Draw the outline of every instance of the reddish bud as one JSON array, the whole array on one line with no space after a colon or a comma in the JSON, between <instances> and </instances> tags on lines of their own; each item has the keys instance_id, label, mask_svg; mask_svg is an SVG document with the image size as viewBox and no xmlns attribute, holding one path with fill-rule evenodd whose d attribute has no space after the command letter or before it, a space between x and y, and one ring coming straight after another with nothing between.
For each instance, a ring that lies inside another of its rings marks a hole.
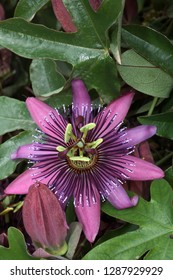
<instances>
[{"instance_id":1,"label":"reddish bud","mask_svg":"<svg viewBox=\"0 0 173 280\"><path fill-rule=\"evenodd\" d=\"M102 2L102 0L89 0L89 2L93 10L96 11L98 10Z\"/></svg>"},{"instance_id":2,"label":"reddish bud","mask_svg":"<svg viewBox=\"0 0 173 280\"><path fill-rule=\"evenodd\" d=\"M65 32L76 32L77 30L76 26L75 25L72 20L71 16L64 5L62 0L51 0L54 13L57 19L60 23Z\"/></svg>"},{"instance_id":3,"label":"reddish bud","mask_svg":"<svg viewBox=\"0 0 173 280\"><path fill-rule=\"evenodd\" d=\"M30 187L28 193L25 198L23 208L23 218L24 226L27 232L30 236L35 246L38 248L40 247L53 254L63 254L66 247L64 242L67 234L68 227L65 219L65 215L56 197L50 190L47 186L40 183L36 183Z\"/></svg>"}]
</instances>

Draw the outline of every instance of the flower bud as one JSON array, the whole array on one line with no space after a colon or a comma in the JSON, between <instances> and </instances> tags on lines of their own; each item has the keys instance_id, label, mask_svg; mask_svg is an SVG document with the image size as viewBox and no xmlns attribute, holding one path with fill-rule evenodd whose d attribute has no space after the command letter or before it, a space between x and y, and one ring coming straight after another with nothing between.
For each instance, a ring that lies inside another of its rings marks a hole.
<instances>
[{"instance_id":1,"label":"flower bud","mask_svg":"<svg viewBox=\"0 0 173 280\"><path fill-rule=\"evenodd\" d=\"M42 248L48 252L57 255L63 254L67 251L67 246L65 240L67 233L68 226L67 226L64 213L56 197L50 190L47 186L41 183L37 182L30 187L28 193L25 198L23 208L23 218L24 226L27 232L31 238L36 248Z\"/></svg>"},{"instance_id":2,"label":"flower bud","mask_svg":"<svg viewBox=\"0 0 173 280\"><path fill-rule=\"evenodd\" d=\"M77 30L77 28L73 22L73 21L70 14L66 8L62 0L51 0L54 13L56 17L60 23L65 32L76 32Z\"/></svg>"}]
</instances>

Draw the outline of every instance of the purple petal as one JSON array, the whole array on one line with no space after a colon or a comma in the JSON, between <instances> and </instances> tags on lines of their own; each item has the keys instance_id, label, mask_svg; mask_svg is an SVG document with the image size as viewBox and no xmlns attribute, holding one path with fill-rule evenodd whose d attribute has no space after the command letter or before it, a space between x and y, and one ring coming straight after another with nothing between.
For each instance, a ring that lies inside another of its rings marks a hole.
<instances>
[{"instance_id":1,"label":"purple petal","mask_svg":"<svg viewBox=\"0 0 173 280\"><path fill-rule=\"evenodd\" d=\"M30 113L32 118L40 129L44 132L51 136L55 137L58 139L62 140L63 135L64 135L67 124L67 121L55 110L43 102L35 98L29 97L31 98L27 98L26 103L26 105Z\"/></svg>"},{"instance_id":2,"label":"purple petal","mask_svg":"<svg viewBox=\"0 0 173 280\"><path fill-rule=\"evenodd\" d=\"M156 126L145 125L141 125L134 128L125 130L123 134L125 135L122 137L122 141L126 140L128 141L127 145L132 146L133 146L142 142L151 137L155 134L157 129Z\"/></svg>"},{"instance_id":3,"label":"purple petal","mask_svg":"<svg viewBox=\"0 0 173 280\"><path fill-rule=\"evenodd\" d=\"M117 158L114 160L112 160L112 166L114 166L115 170L117 169L122 176L129 180L140 180L138 181L147 180L152 180L165 177L164 176L164 172L160 168L153 164L142 159L132 156L124 156L121 158Z\"/></svg>"},{"instance_id":4,"label":"purple petal","mask_svg":"<svg viewBox=\"0 0 173 280\"><path fill-rule=\"evenodd\" d=\"M100 224L100 196L97 190L94 186L92 186L92 190L94 193L94 199L90 194L88 198L87 192L89 191L90 187L88 186L89 189L85 192L85 188L83 192L83 193L80 194L80 199L79 203L75 204L75 211L79 221L82 225L84 233L86 237L90 242L94 242L95 239L98 233ZM77 194L77 190L74 196L75 201L78 200Z\"/></svg>"},{"instance_id":5,"label":"purple petal","mask_svg":"<svg viewBox=\"0 0 173 280\"><path fill-rule=\"evenodd\" d=\"M134 150L133 149L134 145L138 144L143 141L154 135L156 132L156 127L154 126L142 125L137 127L129 129L126 129L120 132L111 133L106 136L105 137L103 142L99 149L101 155L101 153L108 156L118 156L130 153Z\"/></svg>"},{"instance_id":6,"label":"purple petal","mask_svg":"<svg viewBox=\"0 0 173 280\"><path fill-rule=\"evenodd\" d=\"M133 99L134 93L130 92L122 96L117 99L111 103L102 111L96 116L93 122L97 123L96 124L96 127L93 132L92 138L94 139L95 137L100 138L104 137L104 136L113 131L115 132L119 129L119 125L121 124L125 117L128 111Z\"/></svg>"},{"instance_id":7,"label":"purple petal","mask_svg":"<svg viewBox=\"0 0 173 280\"><path fill-rule=\"evenodd\" d=\"M75 118L79 117L77 116L82 116L86 118L88 118L91 111L91 100L85 85L82 80L81 80L76 79L72 81L72 85L73 101L73 113ZM87 119L86 122L88 121Z\"/></svg>"},{"instance_id":8,"label":"purple petal","mask_svg":"<svg viewBox=\"0 0 173 280\"><path fill-rule=\"evenodd\" d=\"M114 207L118 209L122 209L132 207L136 205L138 201L138 196L135 196L131 198L129 197L124 189L118 180L113 176L115 175L108 171L110 170L103 169L100 167L98 167L94 177L95 183L96 184L98 189L104 198L106 198Z\"/></svg>"},{"instance_id":9,"label":"purple petal","mask_svg":"<svg viewBox=\"0 0 173 280\"><path fill-rule=\"evenodd\" d=\"M133 207L138 203L138 196L136 195L131 198L129 197L123 187L118 181L119 180L109 181L109 193L106 197L106 198L115 208L119 209L123 209Z\"/></svg>"}]
</instances>

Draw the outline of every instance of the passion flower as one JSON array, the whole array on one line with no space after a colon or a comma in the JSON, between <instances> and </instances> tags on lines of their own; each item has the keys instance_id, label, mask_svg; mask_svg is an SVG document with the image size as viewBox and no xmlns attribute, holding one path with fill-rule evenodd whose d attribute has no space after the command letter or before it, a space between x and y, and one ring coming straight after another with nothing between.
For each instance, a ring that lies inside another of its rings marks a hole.
<instances>
[{"instance_id":1,"label":"passion flower","mask_svg":"<svg viewBox=\"0 0 173 280\"><path fill-rule=\"evenodd\" d=\"M39 181L47 185L55 194L63 207L65 207L71 197L73 197L76 214L80 222L83 226L83 230L88 240L93 242L99 230L100 218L100 197L108 200L115 208L122 209L135 206L138 201L138 197L136 196L130 198L124 189L122 183L126 180L151 180L165 176L163 171L153 164L138 158L130 155L133 151L135 145L147 139L156 133L156 126L141 125L131 129L121 128L122 123L130 107L134 94L133 92L128 92L111 103L105 108L96 108L91 103L90 97L82 80L72 80L73 103L71 108L60 110L53 109L49 106L36 98L27 98L26 105L33 119L41 130L35 141L31 144L20 147L17 151L12 154L12 159L22 158L26 158L34 162L33 167L23 173L8 186L5 190L6 194L24 194L28 192L29 186L35 182Z\"/></svg>"}]
</instances>

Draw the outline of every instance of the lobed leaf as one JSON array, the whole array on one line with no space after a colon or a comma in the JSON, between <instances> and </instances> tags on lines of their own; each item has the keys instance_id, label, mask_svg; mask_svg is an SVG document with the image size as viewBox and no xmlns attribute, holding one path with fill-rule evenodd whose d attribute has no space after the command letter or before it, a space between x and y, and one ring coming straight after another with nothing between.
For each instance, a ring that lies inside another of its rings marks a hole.
<instances>
[{"instance_id":1,"label":"lobed leaf","mask_svg":"<svg viewBox=\"0 0 173 280\"><path fill-rule=\"evenodd\" d=\"M116 23L119 16L122 12L123 8L123 1L105 0L98 11L94 12L87 1L81 0L68 1L64 0L64 2L73 19L78 31L74 33L67 33L54 30L38 24L30 23L20 18L14 18L1 22L0 23L0 37L1 45L7 48L21 56L33 59L49 59L65 61L72 65L74 69L72 73L72 77L81 77L87 85L89 89L93 88L97 89L104 102L108 102L115 98L119 93L119 86L116 77L116 65L109 52L110 44L108 36L108 31L111 26ZM99 76L99 81L104 81L106 82L98 83L98 74Z\"/></svg>"},{"instance_id":2,"label":"lobed leaf","mask_svg":"<svg viewBox=\"0 0 173 280\"><path fill-rule=\"evenodd\" d=\"M121 210L117 210L108 203L103 203L102 211L111 216L139 226L139 229L119 236L113 237L97 246L84 256L84 259L99 259L126 260L139 259L146 253L145 259L157 259L168 259L173 259L173 243L171 238L173 231L173 210L172 206L173 196L173 191L169 184L164 179L152 181L151 190L151 198L150 202L146 201L141 198L137 206L132 208Z\"/></svg>"},{"instance_id":3,"label":"lobed leaf","mask_svg":"<svg viewBox=\"0 0 173 280\"><path fill-rule=\"evenodd\" d=\"M8 236L9 248L4 247L0 245L0 260L33 260L37 258L32 257L27 251L27 249L24 237L22 233L17 228L11 227L8 230Z\"/></svg>"}]
</instances>

